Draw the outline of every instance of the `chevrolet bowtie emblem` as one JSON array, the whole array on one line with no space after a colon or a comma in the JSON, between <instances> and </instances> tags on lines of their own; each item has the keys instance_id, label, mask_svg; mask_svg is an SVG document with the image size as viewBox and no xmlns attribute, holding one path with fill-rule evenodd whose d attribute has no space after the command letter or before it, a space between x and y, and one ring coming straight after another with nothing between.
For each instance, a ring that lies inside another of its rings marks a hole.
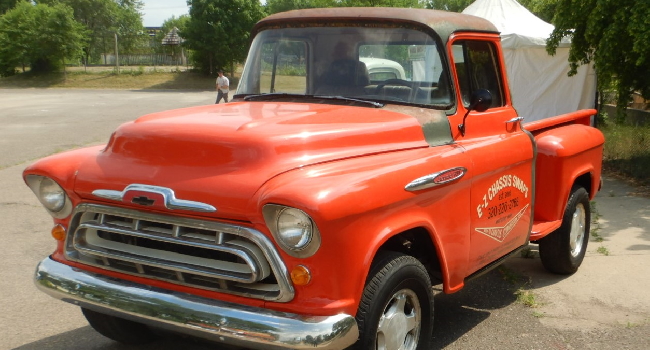
<instances>
[{"instance_id":1,"label":"chevrolet bowtie emblem","mask_svg":"<svg viewBox=\"0 0 650 350\"><path fill-rule=\"evenodd\" d=\"M145 196L140 196L138 197L134 197L131 201L132 203L147 206L152 206L155 202L156 201Z\"/></svg>"},{"instance_id":2,"label":"chevrolet bowtie emblem","mask_svg":"<svg viewBox=\"0 0 650 350\"><path fill-rule=\"evenodd\" d=\"M130 184L122 191L98 189L92 192L93 195L100 198L147 206L152 208L174 210L186 210L204 212L214 212L217 210L214 206L200 202L177 199L173 190L169 188L139 184Z\"/></svg>"}]
</instances>

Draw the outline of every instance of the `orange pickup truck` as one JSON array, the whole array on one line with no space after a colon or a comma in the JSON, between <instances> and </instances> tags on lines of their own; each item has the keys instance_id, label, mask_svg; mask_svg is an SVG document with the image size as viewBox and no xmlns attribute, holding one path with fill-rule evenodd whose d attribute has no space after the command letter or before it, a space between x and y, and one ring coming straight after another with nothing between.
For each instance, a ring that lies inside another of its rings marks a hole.
<instances>
[{"instance_id":1,"label":"orange pickup truck","mask_svg":"<svg viewBox=\"0 0 650 350\"><path fill-rule=\"evenodd\" d=\"M589 238L590 204L601 185L602 134L589 123L596 110L584 110L529 123L513 109L497 29L482 18L430 10L386 8L340 8L291 11L267 17L254 26L250 51L233 102L149 114L119 127L104 146L75 150L41 159L24 170L24 179L53 218L56 250L36 267L36 287L55 298L79 305L92 327L104 335L122 343L143 343L153 339L152 326L250 348L335 349L429 349L433 327L433 285L442 284L444 293L458 292L466 283L531 243L539 244L541 262L551 273L574 274L583 260Z\"/></svg>"}]
</instances>

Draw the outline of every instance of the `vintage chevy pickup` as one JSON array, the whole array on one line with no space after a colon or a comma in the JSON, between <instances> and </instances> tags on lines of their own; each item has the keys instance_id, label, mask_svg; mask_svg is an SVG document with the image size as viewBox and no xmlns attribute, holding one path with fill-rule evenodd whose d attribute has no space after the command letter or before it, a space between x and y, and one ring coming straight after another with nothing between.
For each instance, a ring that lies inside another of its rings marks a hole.
<instances>
[{"instance_id":1,"label":"vintage chevy pickup","mask_svg":"<svg viewBox=\"0 0 650 350\"><path fill-rule=\"evenodd\" d=\"M53 218L56 250L37 266L35 285L50 296L80 306L93 329L122 343L143 343L154 339L152 329L165 329L250 348L335 349L430 349L433 327L433 285L442 284L443 293L456 293L468 282L533 242L538 245L542 264L552 273L574 274L583 260L589 239L590 201L600 188L603 135L589 123L596 110L585 110L528 123L513 109L497 30L491 23L475 17L429 10L385 8L342 8L291 11L267 17L254 26L250 51L233 102L151 114L120 126L104 146L74 150L39 160L24 171L24 179ZM361 57L399 62L405 76L369 73Z\"/></svg>"}]
</instances>

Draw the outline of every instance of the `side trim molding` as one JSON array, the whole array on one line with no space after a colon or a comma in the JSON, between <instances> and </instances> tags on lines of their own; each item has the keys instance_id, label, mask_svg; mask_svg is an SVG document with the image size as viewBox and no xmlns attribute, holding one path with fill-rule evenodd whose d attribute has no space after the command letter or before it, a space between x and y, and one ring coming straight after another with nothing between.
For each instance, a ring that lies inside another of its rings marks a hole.
<instances>
[{"instance_id":1,"label":"side trim molding","mask_svg":"<svg viewBox=\"0 0 650 350\"><path fill-rule=\"evenodd\" d=\"M445 170L435 173L423 176L412 181L405 186L405 190L412 192L446 184L452 182L456 181L462 178L466 173L467 169L463 167L456 167L449 169Z\"/></svg>"}]
</instances>

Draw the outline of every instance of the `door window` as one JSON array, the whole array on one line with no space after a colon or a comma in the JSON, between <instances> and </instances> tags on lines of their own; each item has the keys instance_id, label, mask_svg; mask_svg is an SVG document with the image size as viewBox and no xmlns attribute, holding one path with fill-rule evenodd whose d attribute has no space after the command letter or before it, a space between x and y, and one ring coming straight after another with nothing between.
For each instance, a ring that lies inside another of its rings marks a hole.
<instances>
[{"instance_id":1,"label":"door window","mask_svg":"<svg viewBox=\"0 0 650 350\"><path fill-rule=\"evenodd\" d=\"M469 106L471 93L478 89L486 89L492 94L492 103L491 107L499 107L504 105L503 85L501 79L500 67L496 48L493 43L484 41L475 41L464 40L453 43L453 56L459 82L461 95L464 106Z\"/></svg>"}]
</instances>

